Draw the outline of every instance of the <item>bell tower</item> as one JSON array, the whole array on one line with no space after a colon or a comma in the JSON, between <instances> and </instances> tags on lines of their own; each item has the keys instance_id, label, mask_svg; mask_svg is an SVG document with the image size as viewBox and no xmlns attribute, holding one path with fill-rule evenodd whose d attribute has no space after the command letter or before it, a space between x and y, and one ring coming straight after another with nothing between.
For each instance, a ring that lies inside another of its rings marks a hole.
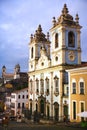
<instances>
[{"instance_id":1,"label":"bell tower","mask_svg":"<svg viewBox=\"0 0 87 130\"><path fill-rule=\"evenodd\" d=\"M29 71L34 71L36 69L36 65L40 57L40 51L42 47L45 47L47 54L47 55L50 59L50 44L49 37L49 33L47 33L47 37L42 31L42 29L41 25L39 25L37 30L36 30L34 35L31 34L29 46Z\"/></svg>"},{"instance_id":2,"label":"bell tower","mask_svg":"<svg viewBox=\"0 0 87 130\"><path fill-rule=\"evenodd\" d=\"M77 13L76 16L75 21L73 18L69 13L68 9L66 4L64 4L64 6L62 10L62 12L60 16L57 20L55 19L57 18L53 17L53 27L50 29L52 41L51 45L52 44L51 56L52 60L52 66L58 65L71 64L69 65L77 64L75 65L80 64L81 64L81 54L80 37L80 29L82 28L79 24L79 18Z\"/></svg>"}]
</instances>

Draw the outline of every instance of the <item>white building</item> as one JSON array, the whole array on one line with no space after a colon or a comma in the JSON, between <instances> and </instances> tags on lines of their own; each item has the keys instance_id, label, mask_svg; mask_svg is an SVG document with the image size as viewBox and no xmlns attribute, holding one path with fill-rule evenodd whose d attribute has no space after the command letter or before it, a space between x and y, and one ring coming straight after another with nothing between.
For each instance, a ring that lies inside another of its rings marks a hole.
<instances>
[{"instance_id":1,"label":"white building","mask_svg":"<svg viewBox=\"0 0 87 130\"><path fill-rule=\"evenodd\" d=\"M11 100L11 94L6 94L5 105L7 111L10 112Z\"/></svg>"},{"instance_id":2,"label":"white building","mask_svg":"<svg viewBox=\"0 0 87 130\"><path fill-rule=\"evenodd\" d=\"M29 46L29 70L28 74L29 78L29 105L29 109L32 110L32 114L36 109L41 115L51 118L51 117L56 120L63 120L64 115L68 117L69 113L68 108L69 110L69 103L68 96L69 92L68 79L68 75L66 71L66 69L74 68L76 64L77 65L81 64L81 55L80 36L80 31L81 27L79 23L79 18L77 13L74 21L73 17L69 14L69 12L66 4L65 3L61 14L57 19L57 21L54 16L53 19L53 25L51 29L50 30L51 41L50 43L49 37L49 33L47 33L47 37L42 31L41 24L35 32L34 37L32 34L31 36Z\"/></svg>"},{"instance_id":3,"label":"white building","mask_svg":"<svg viewBox=\"0 0 87 130\"><path fill-rule=\"evenodd\" d=\"M27 107L28 105L28 88L23 88L25 89L17 90L11 93L11 113L16 116L18 111L19 112L21 113L23 109Z\"/></svg>"}]
</instances>

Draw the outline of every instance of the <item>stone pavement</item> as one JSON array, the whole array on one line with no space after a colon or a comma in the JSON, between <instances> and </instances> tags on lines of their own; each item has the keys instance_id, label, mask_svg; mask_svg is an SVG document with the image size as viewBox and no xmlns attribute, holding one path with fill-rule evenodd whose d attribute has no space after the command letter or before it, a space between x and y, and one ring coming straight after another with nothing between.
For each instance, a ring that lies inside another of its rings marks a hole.
<instances>
[{"instance_id":1,"label":"stone pavement","mask_svg":"<svg viewBox=\"0 0 87 130\"><path fill-rule=\"evenodd\" d=\"M80 130L81 129L82 130L81 126L79 125L81 124L73 123L68 123L68 124L64 122L53 123L47 122L49 123L40 123L42 122L38 123L35 123L31 121L27 120L26 122L22 122L10 121L9 125L8 130L21 130L19 129L24 130L39 130L37 129L41 130L45 130L43 129L48 130L61 130L62 127L62 130L74 130L72 129L76 130ZM0 126L0 130L3 130L2 126Z\"/></svg>"}]
</instances>

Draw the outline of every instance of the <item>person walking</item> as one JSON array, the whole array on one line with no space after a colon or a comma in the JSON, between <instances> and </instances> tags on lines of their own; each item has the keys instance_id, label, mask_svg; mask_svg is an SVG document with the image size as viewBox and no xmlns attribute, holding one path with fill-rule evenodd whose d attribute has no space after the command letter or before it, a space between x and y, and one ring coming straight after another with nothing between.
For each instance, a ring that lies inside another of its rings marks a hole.
<instances>
[{"instance_id":1,"label":"person walking","mask_svg":"<svg viewBox=\"0 0 87 130\"><path fill-rule=\"evenodd\" d=\"M4 119L3 117L2 124L4 130L8 130L8 126L9 120L8 122L8 118L7 115Z\"/></svg>"}]
</instances>

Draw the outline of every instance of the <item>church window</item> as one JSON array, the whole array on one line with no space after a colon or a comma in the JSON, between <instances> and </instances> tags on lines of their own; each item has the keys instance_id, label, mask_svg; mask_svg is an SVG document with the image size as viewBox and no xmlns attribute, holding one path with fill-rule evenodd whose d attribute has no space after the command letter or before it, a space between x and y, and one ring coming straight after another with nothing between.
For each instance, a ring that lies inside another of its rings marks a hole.
<instances>
[{"instance_id":1,"label":"church window","mask_svg":"<svg viewBox=\"0 0 87 130\"><path fill-rule=\"evenodd\" d=\"M39 81L40 80L36 79L36 93L40 92L39 91Z\"/></svg>"},{"instance_id":2,"label":"church window","mask_svg":"<svg viewBox=\"0 0 87 130\"><path fill-rule=\"evenodd\" d=\"M54 81L55 88L55 92L59 92L59 80L57 76L55 76Z\"/></svg>"},{"instance_id":3,"label":"church window","mask_svg":"<svg viewBox=\"0 0 87 130\"><path fill-rule=\"evenodd\" d=\"M42 79L41 78L40 83L41 94L44 93L44 80Z\"/></svg>"},{"instance_id":4,"label":"church window","mask_svg":"<svg viewBox=\"0 0 87 130\"><path fill-rule=\"evenodd\" d=\"M68 85L64 84L64 94L63 92L64 96L68 96L69 92L69 88Z\"/></svg>"},{"instance_id":5,"label":"church window","mask_svg":"<svg viewBox=\"0 0 87 130\"><path fill-rule=\"evenodd\" d=\"M31 58L33 58L33 46L31 49Z\"/></svg>"},{"instance_id":6,"label":"church window","mask_svg":"<svg viewBox=\"0 0 87 130\"><path fill-rule=\"evenodd\" d=\"M41 65L44 66L44 62L42 62Z\"/></svg>"},{"instance_id":7,"label":"church window","mask_svg":"<svg viewBox=\"0 0 87 130\"><path fill-rule=\"evenodd\" d=\"M32 85L33 83L31 79L30 81L30 85L29 89L30 87L30 92L32 92Z\"/></svg>"},{"instance_id":8,"label":"church window","mask_svg":"<svg viewBox=\"0 0 87 130\"><path fill-rule=\"evenodd\" d=\"M55 36L55 48L59 47L58 46L58 33L56 33Z\"/></svg>"},{"instance_id":9,"label":"church window","mask_svg":"<svg viewBox=\"0 0 87 130\"><path fill-rule=\"evenodd\" d=\"M55 60L58 61L58 57L56 55Z\"/></svg>"},{"instance_id":10,"label":"church window","mask_svg":"<svg viewBox=\"0 0 87 130\"><path fill-rule=\"evenodd\" d=\"M49 93L49 79L47 77L45 81L46 85L46 93Z\"/></svg>"},{"instance_id":11,"label":"church window","mask_svg":"<svg viewBox=\"0 0 87 130\"><path fill-rule=\"evenodd\" d=\"M75 47L75 36L73 32L71 30L68 34L68 46L71 47Z\"/></svg>"}]
</instances>

